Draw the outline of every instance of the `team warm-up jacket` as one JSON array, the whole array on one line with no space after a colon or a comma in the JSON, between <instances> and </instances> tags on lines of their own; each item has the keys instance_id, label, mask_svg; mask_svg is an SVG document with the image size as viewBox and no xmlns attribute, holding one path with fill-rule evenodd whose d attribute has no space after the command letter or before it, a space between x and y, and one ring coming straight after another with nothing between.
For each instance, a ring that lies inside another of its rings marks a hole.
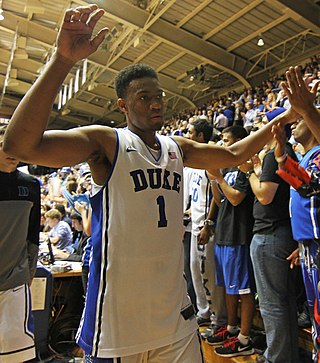
<instances>
[{"instance_id":1,"label":"team warm-up jacket","mask_svg":"<svg viewBox=\"0 0 320 363\"><path fill-rule=\"evenodd\" d=\"M40 185L38 179L17 170L11 173L0 172L0 268L0 291L4 291L21 285L29 282L34 273L38 254L39 240L40 212Z\"/></svg>"}]
</instances>

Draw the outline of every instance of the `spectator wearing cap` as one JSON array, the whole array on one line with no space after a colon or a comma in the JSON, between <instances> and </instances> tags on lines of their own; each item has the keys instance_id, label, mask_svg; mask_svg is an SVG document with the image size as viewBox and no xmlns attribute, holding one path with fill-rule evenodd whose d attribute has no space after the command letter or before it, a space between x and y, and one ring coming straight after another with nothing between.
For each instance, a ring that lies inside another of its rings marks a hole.
<instances>
[{"instance_id":1,"label":"spectator wearing cap","mask_svg":"<svg viewBox=\"0 0 320 363\"><path fill-rule=\"evenodd\" d=\"M87 164L83 164L80 168L80 177L82 177L86 174L91 173L90 167Z\"/></svg>"}]
</instances>

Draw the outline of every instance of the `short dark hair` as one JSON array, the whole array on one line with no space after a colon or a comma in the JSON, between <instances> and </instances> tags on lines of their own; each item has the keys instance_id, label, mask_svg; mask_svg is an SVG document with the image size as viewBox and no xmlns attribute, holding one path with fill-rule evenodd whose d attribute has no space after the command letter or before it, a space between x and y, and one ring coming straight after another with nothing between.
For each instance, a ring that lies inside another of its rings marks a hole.
<instances>
[{"instance_id":1,"label":"short dark hair","mask_svg":"<svg viewBox=\"0 0 320 363\"><path fill-rule=\"evenodd\" d=\"M80 215L73 211L70 216L71 220L74 220L75 219L79 221L80 222L82 222L82 217Z\"/></svg>"},{"instance_id":2,"label":"short dark hair","mask_svg":"<svg viewBox=\"0 0 320 363\"><path fill-rule=\"evenodd\" d=\"M115 90L118 98L125 98L126 96L127 89L131 81L141 78L147 77L154 78L158 80L158 76L156 71L150 66L145 64L140 63L138 64L133 64L126 67L121 70L117 75L115 79Z\"/></svg>"},{"instance_id":3,"label":"short dark hair","mask_svg":"<svg viewBox=\"0 0 320 363\"><path fill-rule=\"evenodd\" d=\"M199 119L194 120L191 124L196 132L197 136L201 131L203 134L205 144L206 142L207 144L210 140L212 136L213 128L209 123L207 120L202 119L198 118Z\"/></svg>"},{"instance_id":4,"label":"short dark hair","mask_svg":"<svg viewBox=\"0 0 320 363\"><path fill-rule=\"evenodd\" d=\"M239 125L235 125L228 127L224 129L223 129L222 133L230 133L233 137L238 139L242 139L248 136L248 134L245 128Z\"/></svg>"},{"instance_id":5,"label":"short dark hair","mask_svg":"<svg viewBox=\"0 0 320 363\"><path fill-rule=\"evenodd\" d=\"M61 213L62 217L66 215L66 213L65 206L62 204L56 204L55 209L56 209Z\"/></svg>"}]
</instances>

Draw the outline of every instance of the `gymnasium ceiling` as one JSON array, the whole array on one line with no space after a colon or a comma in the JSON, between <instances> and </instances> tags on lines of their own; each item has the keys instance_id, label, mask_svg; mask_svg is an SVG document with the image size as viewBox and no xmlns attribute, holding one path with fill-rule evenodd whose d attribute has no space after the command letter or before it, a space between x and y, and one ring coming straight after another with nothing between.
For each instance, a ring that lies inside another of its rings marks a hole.
<instances>
[{"instance_id":1,"label":"gymnasium ceiling","mask_svg":"<svg viewBox=\"0 0 320 363\"><path fill-rule=\"evenodd\" d=\"M113 81L118 71L129 64L142 62L151 65L159 72L161 84L166 93L168 119L173 110L190 109L215 95L234 89L254 85L265 79L271 74L282 71L290 65L299 64L315 54L320 55L320 0L125 0L68 1L63 0L0 0L5 18L0 23L0 114L10 116L19 101L39 75L53 52L58 29L62 21L64 12L67 8L93 3L105 9L106 13L97 25L97 29L106 26L111 30L99 50L86 61L76 65L68 77L57 99L50 119L49 128L67 128L95 123L117 126L124 124L124 115L117 110ZM261 36L265 42L260 48L256 43ZM203 65L204 73L194 71Z\"/></svg>"}]
</instances>

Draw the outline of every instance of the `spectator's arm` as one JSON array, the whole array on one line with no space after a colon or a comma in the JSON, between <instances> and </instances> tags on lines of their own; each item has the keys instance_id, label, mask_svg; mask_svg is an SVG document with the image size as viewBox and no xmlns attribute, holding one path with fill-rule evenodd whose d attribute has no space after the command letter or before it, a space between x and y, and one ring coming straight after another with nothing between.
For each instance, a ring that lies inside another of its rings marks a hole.
<instances>
[{"instance_id":1,"label":"spectator's arm","mask_svg":"<svg viewBox=\"0 0 320 363\"><path fill-rule=\"evenodd\" d=\"M88 205L88 206L84 203L75 202L75 207L81 214L82 222L84 231L87 236L91 236L91 224L92 210L90 205Z\"/></svg>"},{"instance_id":2,"label":"spectator's arm","mask_svg":"<svg viewBox=\"0 0 320 363\"><path fill-rule=\"evenodd\" d=\"M243 201L247 194L236 189L229 185L228 184L224 179L220 172L214 175L215 179L219 185L220 188L223 193L228 200L233 206L237 206L238 205Z\"/></svg>"},{"instance_id":3,"label":"spectator's arm","mask_svg":"<svg viewBox=\"0 0 320 363\"><path fill-rule=\"evenodd\" d=\"M273 182L268 181L260 182L259 178L258 177L255 173L252 173L249 177L249 179L250 185L254 194L258 200L262 205L266 205L270 204L273 200L275 195L278 188L278 184Z\"/></svg>"},{"instance_id":4,"label":"spectator's arm","mask_svg":"<svg viewBox=\"0 0 320 363\"><path fill-rule=\"evenodd\" d=\"M204 224L198 236L197 242L202 245L206 244L209 242L209 238L211 237L214 232L215 226L216 221L219 208L216 204L214 198L214 196L211 200L210 207L206 219L209 220L213 221L214 224L211 226L208 224Z\"/></svg>"}]
</instances>

